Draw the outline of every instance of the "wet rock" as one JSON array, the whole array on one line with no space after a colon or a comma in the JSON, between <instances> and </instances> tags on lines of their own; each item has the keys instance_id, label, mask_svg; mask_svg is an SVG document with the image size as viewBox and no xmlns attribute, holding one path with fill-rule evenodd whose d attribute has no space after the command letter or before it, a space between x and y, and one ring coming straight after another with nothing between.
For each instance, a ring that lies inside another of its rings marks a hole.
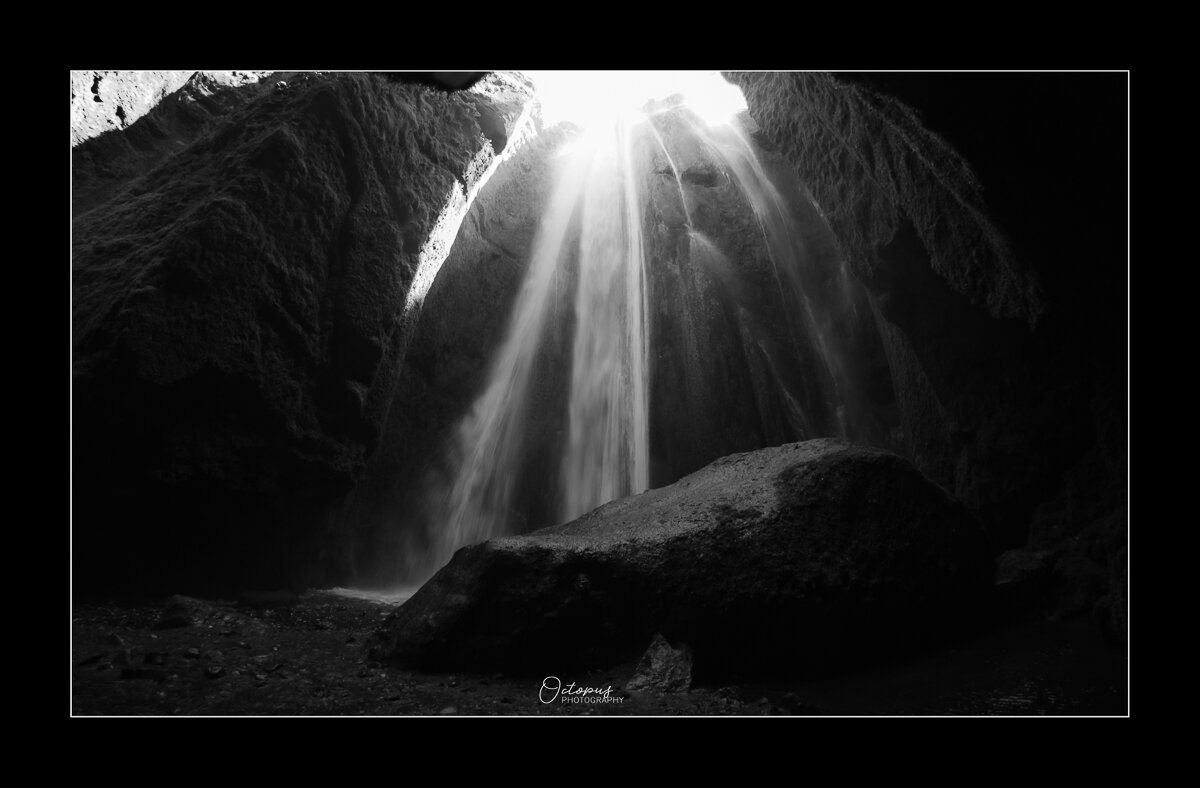
<instances>
[{"instance_id":1,"label":"wet rock","mask_svg":"<svg viewBox=\"0 0 1200 788\"><path fill-rule=\"evenodd\" d=\"M372 641L373 654L404 665L440 669L536 671L548 664L570 667L612 664L638 656L655 633L692 646L697 673L805 667L867 656L885 657L953 635L979 616L991 585L992 568L978 523L962 507L900 457L834 440L817 440L725 457L672 485L605 505L573 522L518 537L496 539L458 551L452 561L386 620Z\"/></svg>"},{"instance_id":2,"label":"wet rock","mask_svg":"<svg viewBox=\"0 0 1200 788\"><path fill-rule=\"evenodd\" d=\"M106 643L111 645L120 646L124 646L124 641L118 634L114 633L110 633L105 639Z\"/></svg>"},{"instance_id":3,"label":"wet rock","mask_svg":"<svg viewBox=\"0 0 1200 788\"><path fill-rule=\"evenodd\" d=\"M159 652L148 652L144 655L143 660L144 664L149 665L156 665L160 666L165 664L167 654Z\"/></svg>"},{"instance_id":4,"label":"wet rock","mask_svg":"<svg viewBox=\"0 0 1200 788\"><path fill-rule=\"evenodd\" d=\"M458 709L454 706L447 706L440 710L439 714L444 715L453 715L458 714Z\"/></svg>"},{"instance_id":5,"label":"wet rock","mask_svg":"<svg viewBox=\"0 0 1200 788\"><path fill-rule=\"evenodd\" d=\"M186 650L184 656L189 659L196 659L200 657L201 653L199 648L195 647L191 647Z\"/></svg>"},{"instance_id":6,"label":"wet rock","mask_svg":"<svg viewBox=\"0 0 1200 788\"><path fill-rule=\"evenodd\" d=\"M220 665L212 665L205 668L205 675L210 679L215 679L225 675L225 668Z\"/></svg>"},{"instance_id":7,"label":"wet rock","mask_svg":"<svg viewBox=\"0 0 1200 788\"><path fill-rule=\"evenodd\" d=\"M673 648L660 633L656 635L636 666L634 674L626 684L625 689L629 691L674 692L685 692L691 687L692 659L691 651L685 645L678 649Z\"/></svg>"}]
</instances>

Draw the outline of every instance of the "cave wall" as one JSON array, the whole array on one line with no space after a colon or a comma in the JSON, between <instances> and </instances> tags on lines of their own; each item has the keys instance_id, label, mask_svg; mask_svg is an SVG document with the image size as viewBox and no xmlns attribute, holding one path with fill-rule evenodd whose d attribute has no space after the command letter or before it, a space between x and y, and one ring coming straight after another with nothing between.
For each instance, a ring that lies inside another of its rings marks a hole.
<instances>
[{"instance_id":1,"label":"cave wall","mask_svg":"<svg viewBox=\"0 0 1200 788\"><path fill-rule=\"evenodd\" d=\"M205 122L186 124L182 138L158 142L160 151L145 159L129 149L114 149L124 165L109 173L97 166L99 138L78 145L73 157L98 187L84 190L96 203L76 209L73 221L73 382L75 547L80 585L169 584L305 584L327 560L332 513L355 483L381 436L399 368L424 297L476 192L493 168L507 141L528 118L529 84L500 73L458 94L359 73L297 75L294 79L229 88L245 94ZM127 131L178 128L174 120L153 121L154 110ZM165 101L161 111L178 120L179 108Z\"/></svg>"},{"instance_id":2,"label":"cave wall","mask_svg":"<svg viewBox=\"0 0 1200 788\"><path fill-rule=\"evenodd\" d=\"M726 76L741 87L764 136L786 156L825 214L856 276L867 286L888 352L908 451L920 468L981 514L992 535L993 549L1039 547L1063 554L1087 551L1098 566L1121 552L1125 534L1102 524L1123 515L1126 483L1126 205L1126 76L1122 74L883 75L735 72Z\"/></svg>"},{"instance_id":3,"label":"cave wall","mask_svg":"<svg viewBox=\"0 0 1200 788\"><path fill-rule=\"evenodd\" d=\"M121 80L72 74L74 539L77 582L166 586L338 582L358 563L350 544L371 553L439 452L446 433L478 391L490 348L500 341L544 198L547 166L536 143L511 147L517 168L473 198L528 117L530 86L499 73L458 94L373 74L279 74L222 80L210 72L128 75L129 95L115 93ZM769 166L790 170L810 211L816 259L847 262L875 329L858 341L873 359L861 412L884 414L859 441L903 449L923 471L967 503L989 525L994 551L1020 546L1052 555L1071 575L1122 586L1126 463L1124 97L1119 75L1041 75L1035 90L1017 76L730 73L746 95ZM658 411L658 484L729 451L800 436L766 401L764 338L737 317L762 294L720 302L716 287L682 268L698 263L679 227L672 175L652 179L649 230L659 299L693 302L730 325L723 339L698 342L669 308L660 316L670 350L656 373L686 387L688 343L705 351L705 375L758 379L752 403L742 388L673 410L669 396L651 397ZM686 188L716 221L703 225L740 264L762 256L736 227L747 220L705 196L720 190L698 157ZM552 444L557 414L545 408L538 433ZM539 389L546 404L560 384L547 377Z\"/></svg>"}]
</instances>

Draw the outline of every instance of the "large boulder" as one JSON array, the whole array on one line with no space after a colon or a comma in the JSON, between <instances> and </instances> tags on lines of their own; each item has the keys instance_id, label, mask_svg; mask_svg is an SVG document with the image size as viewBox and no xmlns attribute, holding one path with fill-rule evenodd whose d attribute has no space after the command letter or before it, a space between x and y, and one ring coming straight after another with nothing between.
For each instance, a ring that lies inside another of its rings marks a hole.
<instances>
[{"instance_id":1,"label":"large boulder","mask_svg":"<svg viewBox=\"0 0 1200 788\"><path fill-rule=\"evenodd\" d=\"M725 457L667 487L607 504L573 522L520 536L500 538L461 549L449 563L384 623L372 642L375 657L426 669L503 670L536 674L634 659L656 633L693 649L698 675L798 669L899 652L953 634L981 609L992 575L980 527L961 505L897 455L824 438Z\"/></svg>"}]
</instances>

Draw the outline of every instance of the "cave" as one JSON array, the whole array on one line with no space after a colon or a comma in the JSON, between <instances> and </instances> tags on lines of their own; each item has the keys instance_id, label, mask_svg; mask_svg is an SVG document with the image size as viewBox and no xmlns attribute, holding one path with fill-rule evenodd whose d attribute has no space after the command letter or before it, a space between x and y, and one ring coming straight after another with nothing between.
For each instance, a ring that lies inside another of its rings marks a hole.
<instances>
[{"instance_id":1,"label":"cave","mask_svg":"<svg viewBox=\"0 0 1200 788\"><path fill-rule=\"evenodd\" d=\"M72 348L71 445L72 714L79 715L629 715L951 716L1128 714L1128 72L289 72L71 71Z\"/></svg>"}]
</instances>

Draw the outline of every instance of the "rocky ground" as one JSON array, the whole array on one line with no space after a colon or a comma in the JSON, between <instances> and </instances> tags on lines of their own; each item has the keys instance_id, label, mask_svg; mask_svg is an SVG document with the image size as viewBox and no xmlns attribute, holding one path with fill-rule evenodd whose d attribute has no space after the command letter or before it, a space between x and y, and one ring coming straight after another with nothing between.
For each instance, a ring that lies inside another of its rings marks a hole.
<instances>
[{"instance_id":1,"label":"rocky ground","mask_svg":"<svg viewBox=\"0 0 1200 788\"><path fill-rule=\"evenodd\" d=\"M237 601L190 602L164 605L163 601L75 604L72 625L72 714L77 715L470 715L493 716L530 715L767 715L1124 714L1126 710L1126 650L1106 644L1086 621L1051 624L1037 614L933 653L876 668L808 677L785 682L694 686L685 692L625 692L625 685L635 673L635 664L620 665L604 671L559 677L580 687L611 688L621 702L586 704L541 703L538 696L544 677L406 671L368 660L364 644L393 606L318 591L299 596L262 595Z\"/></svg>"}]
</instances>

